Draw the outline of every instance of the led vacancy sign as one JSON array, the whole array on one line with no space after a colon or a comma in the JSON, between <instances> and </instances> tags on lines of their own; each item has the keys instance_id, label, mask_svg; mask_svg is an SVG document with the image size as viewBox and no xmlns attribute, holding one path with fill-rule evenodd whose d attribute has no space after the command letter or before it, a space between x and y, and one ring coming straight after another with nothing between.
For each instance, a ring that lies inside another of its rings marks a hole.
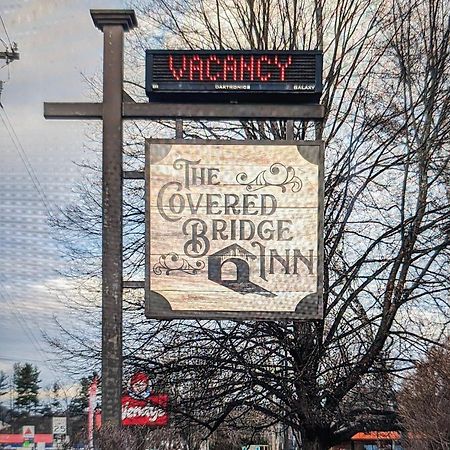
<instances>
[{"instance_id":1,"label":"led vacancy sign","mask_svg":"<svg viewBox=\"0 0 450 450\"><path fill-rule=\"evenodd\" d=\"M146 183L146 315L150 318L209 318L216 319L227 318L268 320L279 319L317 319L322 317L322 220L323 149L320 142L269 143L225 141L209 142L153 140L147 142Z\"/></svg>"},{"instance_id":2,"label":"led vacancy sign","mask_svg":"<svg viewBox=\"0 0 450 450\"><path fill-rule=\"evenodd\" d=\"M297 102L318 103L322 88L322 53L314 51L176 51L146 50L146 90L150 100L165 100L226 101Z\"/></svg>"}]
</instances>

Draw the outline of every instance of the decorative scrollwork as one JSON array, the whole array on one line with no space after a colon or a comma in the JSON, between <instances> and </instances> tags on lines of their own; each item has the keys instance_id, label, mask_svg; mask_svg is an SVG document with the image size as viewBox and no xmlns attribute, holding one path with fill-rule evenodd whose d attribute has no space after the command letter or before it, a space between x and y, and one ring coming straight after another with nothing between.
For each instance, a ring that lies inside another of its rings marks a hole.
<instances>
[{"instance_id":1,"label":"decorative scrollwork","mask_svg":"<svg viewBox=\"0 0 450 450\"><path fill-rule=\"evenodd\" d=\"M247 173L243 172L239 173L236 177L236 181L240 184L246 186L247 191L255 191L269 186L280 187L283 193L287 190L286 186L290 186L292 192L297 193L301 190L303 184L300 178L296 177L295 170L292 166L286 166L281 163L273 163L270 168L262 171L254 178L248 182L249 177Z\"/></svg>"},{"instance_id":2,"label":"decorative scrollwork","mask_svg":"<svg viewBox=\"0 0 450 450\"><path fill-rule=\"evenodd\" d=\"M160 256L158 262L153 267L153 272L157 275L161 275L164 273L168 276L172 272L180 271L187 274L191 275L195 275L201 271L205 267L205 263L203 261L199 260L193 265L188 261L184 258L180 256L176 253L169 253Z\"/></svg>"}]
</instances>

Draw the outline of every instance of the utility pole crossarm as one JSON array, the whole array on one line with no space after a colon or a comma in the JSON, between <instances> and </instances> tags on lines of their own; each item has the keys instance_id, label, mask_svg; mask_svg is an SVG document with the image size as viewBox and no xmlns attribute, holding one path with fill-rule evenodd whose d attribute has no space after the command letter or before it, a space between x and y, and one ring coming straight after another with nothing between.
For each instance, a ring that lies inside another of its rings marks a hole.
<instances>
[{"instance_id":1,"label":"utility pole crossarm","mask_svg":"<svg viewBox=\"0 0 450 450\"><path fill-rule=\"evenodd\" d=\"M20 56L18 52L12 51L6 51L4 52L0 52L0 59L3 59L9 62L9 61L18 60L20 59Z\"/></svg>"}]
</instances>

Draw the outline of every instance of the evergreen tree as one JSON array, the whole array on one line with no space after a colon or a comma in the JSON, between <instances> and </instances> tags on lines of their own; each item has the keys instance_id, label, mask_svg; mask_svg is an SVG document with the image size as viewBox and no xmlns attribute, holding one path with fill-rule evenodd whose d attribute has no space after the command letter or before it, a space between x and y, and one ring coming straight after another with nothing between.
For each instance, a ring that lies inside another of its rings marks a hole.
<instances>
[{"instance_id":1,"label":"evergreen tree","mask_svg":"<svg viewBox=\"0 0 450 450\"><path fill-rule=\"evenodd\" d=\"M89 388L92 381L92 377L82 377L80 380L80 386L79 390L77 394L71 401L68 408L70 415L79 415L83 414L88 407L89 399Z\"/></svg>"},{"instance_id":2,"label":"evergreen tree","mask_svg":"<svg viewBox=\"0 0 450 450\"><path fill-rule=\"evenodd\" d=\"M15 390L17 395L14 404L19 409L25 409L29 414L32 408L36 408L39 402L38 398L40 378L39 377L40 372L37 367L29 363L22 364L18 363L14 365L14 372L13 379Z\"/></svg>"},{"instance_id":3,"label":"evergreen tree","mask_svg":"<svg viewBox=\"0 0 450 450\"><path fill-rule=\"evenodd\" d=\"M4 395L8 393L8 377L4 371L0 371L0 417L2 421L4 421L6 410L1 406L2 398Z\"/></svg>"},{"instance_id":4,"label":"evergreen tree","mask_svg":"<svg viewBox=\"0 0 450 450\"><path fill-rule=\"evenodd\" d=\"M55 382L52 387L51 392L51 396L50 407L53 413L60 411L61 409L60 393L61 387L59 383Z\"/></svg>"},{"instance_id":5,"label":"evergreen tree","mask_svg":"<svg viewBox=\"0 0 450 450\"><path fill-rule=\"evenodd\" d=\"M4 371L0 371L0 396L1 396L5 395L8 391L8 378L5 372Z\"/></svg>"}]
</instances>

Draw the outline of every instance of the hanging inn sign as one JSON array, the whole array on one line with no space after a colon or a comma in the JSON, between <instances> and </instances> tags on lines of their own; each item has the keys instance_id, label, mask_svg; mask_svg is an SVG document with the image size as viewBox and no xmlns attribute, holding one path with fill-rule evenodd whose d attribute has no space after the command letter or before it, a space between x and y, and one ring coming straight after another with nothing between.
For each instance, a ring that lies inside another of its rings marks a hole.
<instances>
[{"instance_id":1,"label":"hanging inn sign","mask_svg":"<svg viewBox=\"0 0 450 450\"><path fill-rule=\"evenodd\" d=\"M323 146L317 141L297 141L293 142L149 140L146 151L146 315L150 318L168 319L175 318L221 319L225 318L270 320L277 319L322 319L322 281L323 247L322 234L323 218Z\"/></svg>"}]
</instances>

